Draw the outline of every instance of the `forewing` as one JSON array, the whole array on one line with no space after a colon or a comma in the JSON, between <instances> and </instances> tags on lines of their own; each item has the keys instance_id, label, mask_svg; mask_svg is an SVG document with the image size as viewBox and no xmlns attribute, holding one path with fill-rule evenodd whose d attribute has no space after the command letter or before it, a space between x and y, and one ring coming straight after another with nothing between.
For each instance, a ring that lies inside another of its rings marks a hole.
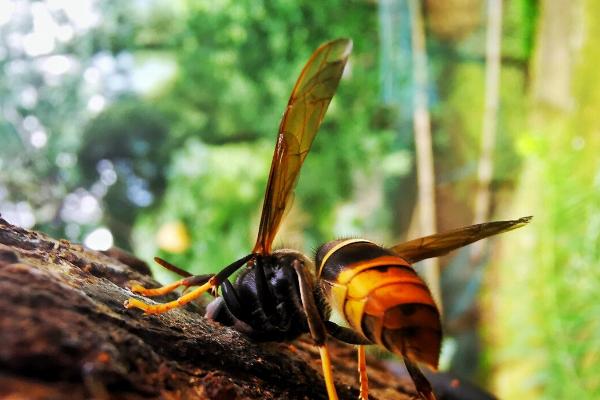
<instances>
[{"instance_id":1,"label":"forewing","mask_svg":"<svg viewBox=\"0 0 600 400\"><path fill-rule=\"evenodd\" d=\"M477 241L484 238L508 231L519 228L525 225L533 218L530 216L515 220L499 221L484 223L460 228L447 232L432 235L402 243L392 247L390 249L403 258L412 263L425 259L440 256L446 254L451 251Z\"/></svg>"},{"instance_id":2,"label":"forewing","mask_svg":"<svg viewBox=\"0 0 600 400\"><path fill-rule=\"evenodd\" d=\"M320 46L313 54L303 69L293 90L280 125L264 200L258 236L253 253L266 254L271 253L271 247L282 218L291 202L293 189L298 178L299 172L341 78L346 63L352 48L352 41L348 39L338 39Z\"/></svg>"}]
</instances>

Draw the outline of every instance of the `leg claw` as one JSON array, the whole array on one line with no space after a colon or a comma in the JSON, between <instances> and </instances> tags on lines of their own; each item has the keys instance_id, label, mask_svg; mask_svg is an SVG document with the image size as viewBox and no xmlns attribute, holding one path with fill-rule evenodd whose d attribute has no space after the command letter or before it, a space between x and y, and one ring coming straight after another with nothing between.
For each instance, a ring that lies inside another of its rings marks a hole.
<instances>
[{"instance_id":1,"label":"leg claw","mask_svg":"<svg viewBox=\"0 0 600 400\"><path fill-rule=\"evenodd\" d=\"M153 314L156 312L152 312L154 306L148 304L137 299L133 298L129 298L123 303L124 307L128 309L137 308L143 311L147 314Z\"/></svg>"},{"instance_id":2,"label":"leg claw","mask_svg":"<svg viewBox=\"0 0 600 400\"><path fill-rule=\"evenodd\" d=\"M147 290L145 287L137 283L133 283L130 285L130 289L133 293L142 294Z\"/></svg>"}]
</instances>

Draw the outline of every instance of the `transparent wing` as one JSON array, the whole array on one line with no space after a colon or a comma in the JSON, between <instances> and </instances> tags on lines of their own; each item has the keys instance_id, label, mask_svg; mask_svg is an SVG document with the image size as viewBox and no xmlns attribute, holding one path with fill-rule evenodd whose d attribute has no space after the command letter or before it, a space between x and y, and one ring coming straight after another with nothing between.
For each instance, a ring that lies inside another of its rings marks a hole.
<instances>
[{"instance_id":1,"label":"transparent wing","mask_svg":"<svg viewBox=\"0 0 600 400\"><path fill-rule=\"evenodd\" d=\"M258 236L253 253L266 254L271 252L272 243L277 232L282 218L291 202L293 189L298 178L299 172L341 78L346 63L352 48L352 41L348 39L337 39L321 46L313 54L303 69L293 90L286 110L280 125L264 200Z\"/></svg>"},{"instance_id":2,"label":"transparent wing","mask_svg":"<svg viewBox=\"0 0 600 400\"><path fill-rule=\"evenodd\" d=\"M446 254L451 251L477 241L484 238L508 231L519 228L525 225L533 218L530 216L515 220L499 221L478 224L460 228L447 232L436 234L413 240L389 248L403 258L412 263L428 258L437 257Z\"/></svg>"}]
</instances>

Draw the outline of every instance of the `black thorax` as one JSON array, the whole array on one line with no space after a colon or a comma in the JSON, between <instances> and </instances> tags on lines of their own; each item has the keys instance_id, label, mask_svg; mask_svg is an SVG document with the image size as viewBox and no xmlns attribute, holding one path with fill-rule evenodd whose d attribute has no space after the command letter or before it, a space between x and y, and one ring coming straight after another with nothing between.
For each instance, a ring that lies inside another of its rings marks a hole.
<instances>
[{"instance_id":1,"label":"black thorax","mask_svg":"<svg viewBox=\"0 0 600 400\"><path fill-rule=\"evenodd\" d=\"M233 284L226 280L220 286L221 296L208 305L206 316L225 325L230 326L246 334L255 340L264 341L280 341L291 340L308 331L308 325L302 305L297 275L292 266L295 259L304 260L302 256L295 252L287 251L278 251L270 255L258 255L254 261L242 271Z\"/></svg>"}]
</instances>

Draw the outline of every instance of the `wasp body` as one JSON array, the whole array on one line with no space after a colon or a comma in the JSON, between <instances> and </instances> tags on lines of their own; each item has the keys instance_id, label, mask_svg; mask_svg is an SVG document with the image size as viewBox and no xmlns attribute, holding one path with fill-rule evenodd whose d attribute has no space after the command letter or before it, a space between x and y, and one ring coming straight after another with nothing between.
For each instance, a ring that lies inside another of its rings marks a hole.
<instances>
[{"instance_id":1,"label":"wasp body","mask_svg":"<svg viewBox=\"0 0 600 400\"><path fill-rule=\"evenodd\" d=\"M130 286L133 292L146 296L164 295L180 287L196 287L172 302L161 304L149 304L136 298L127 299L126 308L138 308L149 314L162 313L190 302L206 292L221 293L207 308L206 316L238 330L258 341L289 341L304 333L310 333L320 353L326 390L330 400L338 400L327 345L327 337L332 336L347 343L358 345L360 399L368 399L366 364L364 345L377 344L402 357L421 399L435 399L430 385L416 364L421 362L437 369L442 334L438 310L427 287L411 267L412 263L426 258L438 256L483 238L523 226L530 217L507 221L499 221L465 227L384 248L362 239L337 240L327 243L318 250L315 263L298 251L286 249L273 251L272 244L285 212L290 208L293 190L301 168L340 80L352 47L350 39L337 39L318 48L304 67L296 83L280 125L263 204L257 240L252 252L229 265L216 274L194 276L162 259L154 258L159 264L183 276L180 280L162 287L149 289L136 284ZM345 317L349 327L340 326L330 321L330 304ZM245 267L233 284L228 278L241 267Z\"/></svg>"},{"instance_id":2,"label":"wasp body","mask_svg":"<svg viewBox=\"0 0 600 400\"><path fill-rule=\"evenodd\" d=\"M442 335L439 312L428 288L407 261L389 250L363 239L351 239L330 242L322 246L317 253L316 262L320 285L332 305L346 320L350 327L371 341L384 347L390 351L402 356L406 355L433 367L437 367Z\"/></svg>"}]
</instances>

